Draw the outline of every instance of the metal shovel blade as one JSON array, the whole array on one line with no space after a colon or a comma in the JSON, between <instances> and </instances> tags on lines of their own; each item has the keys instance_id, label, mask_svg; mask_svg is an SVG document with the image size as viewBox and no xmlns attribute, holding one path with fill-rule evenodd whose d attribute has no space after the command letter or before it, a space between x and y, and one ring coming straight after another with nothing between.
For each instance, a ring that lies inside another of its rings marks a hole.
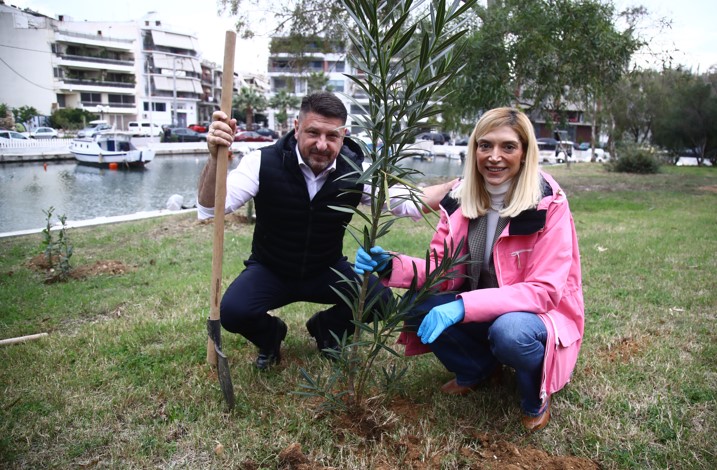
<instances>
[{"instance_id":1,"label":"metal shovel blade","mask_svg":"<svg viewBox=\"0 0 717 470\"><path fill-rule=\"evenodd\" d=\"M217 357L217 367L219 383L226 403L229 410L233 409L235 402L235 398L228 360L226 355L221 350L221 327L220 320L215 320L207 319L207 329L209 337L213 342Z\"/></svg>"}]
</instances>

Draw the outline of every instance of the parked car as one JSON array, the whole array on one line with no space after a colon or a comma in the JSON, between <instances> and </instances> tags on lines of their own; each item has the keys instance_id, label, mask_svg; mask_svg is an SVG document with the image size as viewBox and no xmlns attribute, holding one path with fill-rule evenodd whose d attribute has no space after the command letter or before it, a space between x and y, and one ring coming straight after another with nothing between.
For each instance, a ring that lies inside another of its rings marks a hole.
<instances>
[{"instance_id":1,"label":"parked car","mask_svg":"<svg viewBox=\"0 0 717 470\"><path fill-rule=\"evenodd\" d=\"M417 135L416 140L432 140L435 145L443 145L447 142L444 134L437 132L425 132Z\"/></svg>"},{"instance_id":2,"label":"parked car","mask_svg":"<svg viewBox=\"0 0 717 470\"><path fill-rule=\"evenodd\" d=\"M133 136L161 136L163 132L162 128L157 124L151 123L148 121L130 121L128 124L128 131L132 133Z\"/></svg>"},{"instance_id":3,"label":"parked car","mask_svg":"<svg viewBox=\"0 0 717 470\"><path fill-rule=\"evenodd\" d=\"M89 138L93 137L98 133L105 130L111 130L112 126L107 121L101 120L93 120L95 121L90 121L89 126L79 131L77 135L78 138Z\"/></svg>"},{"instance_id":4,"label":"parked car","mask_svg":"<svg viewBox=\"0 0 717 470\"><path fill-rule=\"evenodd\" d=\"M210 124L210 122L205 122L201 123L191 124L187 127L192 130L199 133L204 133L208 132Z\"/></svg>"},{"instance_id":5,"label":"parked car","mask_svg":"<svg viewBox=\"0 0 717 470\"><path fill-rule=\"evenodd\" d=\"M52 139L58 137L58 133L55 129L48 127L39 127L30 133L30 138L41 139Z\"/></svg>"},{"instance_id":6,"label":"parked car","mask_svg":"<svg viewBox=\"0 0 717 470\"><path fill-rule=\"evenodd\" d=\"M173 128L166 128L164 135L164 142L206 142L207 138L206 133L199 133L188 128L182 128L177 127Z\"/></svg>"},{"instance_id":7,"label":"parked car","mask_svg":"<svg viewBox=\"0 0 717 470\"><path fill-rule=\"evenodd\" d=\"M538 138L537 140L539 151L539 160L544 163L565 163L568 159L572 158L573 150L573 143L570 141L561 141L551 138Z\"/></svg>"},{"instance_id":8,"label":"parked car","mask_svg":"<svg viewBox=\"0 0 717 470\"><path fill-rule=\"evenodd\" d=\"M23 140L28 139L28 137L20 133L15 131L5 130L0 130L0 140L4 141L15 140Z\"/></svg>"},{"instance_id":9,"label":"parked car","mask_svg":"<svg viewBox=\"0 0 717 470\"><path fill-rule=\"evenodd\" d=\"M273 142L272 138L268 136L262 135L254 131L241 131L236 133L234 140L236 142Z\"/></svg>"},{"instance_id":10,"label":"parked car","mask_svg":"<svg viewBox=\"0 0 717 470\"><path fill-rule=\"evenodd\" d=\"M271 137L273 139L278 139L279 137L279 133L271 129L263 127L262 127L255 130L258 134Z\"/></svg>"}]
</instances>

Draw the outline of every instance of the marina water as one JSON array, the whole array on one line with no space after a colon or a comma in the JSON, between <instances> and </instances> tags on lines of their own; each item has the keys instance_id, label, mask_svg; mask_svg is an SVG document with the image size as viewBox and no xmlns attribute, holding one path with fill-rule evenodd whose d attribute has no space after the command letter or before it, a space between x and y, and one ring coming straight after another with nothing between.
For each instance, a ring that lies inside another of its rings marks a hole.
<instances>
[{"instance_id":1,"label":"marina water","mask_svg":"<svg viewBox=\"0 0 717 470\"><path fill-rule=\"evenodd\" d=\"M45 211L54 206L53 224L57 222L57 217L63 215L70 221L80 221L101 217L119 216L164 209L170 196L177 194L183 197L185 206L195 206L198 177L206 162L207 153L171 156L158 156L142 171L132 171L101 169L76 163L72 160L57 162L7 163L0 165L0 233L42 229L46 223ZM419 182L429 184L462 174L461 160L438 157L433 162L414 160L408 164L426 175ZM236 167L238 160L234 159L230 164L230 169Z\"/></svg>"}]
</instances>

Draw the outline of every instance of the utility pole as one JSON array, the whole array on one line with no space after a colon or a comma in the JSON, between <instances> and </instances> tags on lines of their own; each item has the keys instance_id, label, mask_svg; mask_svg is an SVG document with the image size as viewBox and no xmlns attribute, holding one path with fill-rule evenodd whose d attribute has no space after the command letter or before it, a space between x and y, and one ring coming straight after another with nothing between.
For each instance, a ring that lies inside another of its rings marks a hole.
<instances>
[{"instance_id":1,"label":"utility pole","mask_svg":"<svg viewBox=\"0 0 717 470\"><path fill-rule=\"evenodd\" d=\"M172 117L172 126L177 128L177 100L176 77L176 64L177 56L172 56L173 66L173 94Z\"/></svg>"}]
</instances>

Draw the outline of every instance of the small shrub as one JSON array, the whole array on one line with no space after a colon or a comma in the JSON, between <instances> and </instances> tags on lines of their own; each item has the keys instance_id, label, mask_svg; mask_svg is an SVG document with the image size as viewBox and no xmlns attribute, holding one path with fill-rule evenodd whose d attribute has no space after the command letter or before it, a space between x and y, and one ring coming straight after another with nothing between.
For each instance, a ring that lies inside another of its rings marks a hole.
<instances>
[{"instance_id":1,"label":"small shrub","mask_svg":"<svg viewBox=\"0 0 717 470\"><path fill-rule=\"evenodd\" d=\"M608 171L615 172L645 174L657 174L660 170L660 163L657 157L648 150L634 146L625 146L619 150L619 158L611 160L606 166Z\"/></svg>"},{"instance_id":2,"label":"small shrub","mask_svg":"<svg viewBox=\"0 0 717 470\"><path fill-rule=\"evenodd\" d=\"M43 236L42 244L44 248L43 252L50 270L54 270L56 261L59 268L59 272L55 277L59 280L66 280L71 270L70 259L73 253L73 248L69 241L69 238L66 229L66 215L58 216L61 224L61 228L58 233L58 238L54 239L51 229L51 221L55 207L51 206L47 211L43 211L46 216L46 228L42 230Z\"/></svg>"}]
</instances>

